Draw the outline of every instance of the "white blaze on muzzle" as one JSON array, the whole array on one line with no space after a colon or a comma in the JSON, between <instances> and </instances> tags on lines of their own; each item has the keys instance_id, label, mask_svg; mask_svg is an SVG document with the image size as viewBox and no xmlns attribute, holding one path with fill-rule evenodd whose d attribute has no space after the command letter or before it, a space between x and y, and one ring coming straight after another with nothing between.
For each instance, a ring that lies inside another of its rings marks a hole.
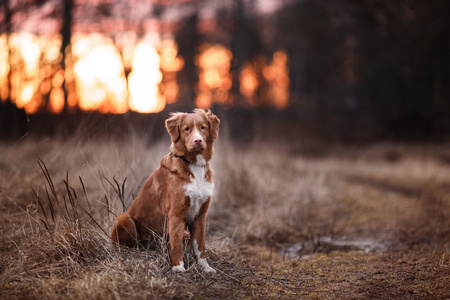
<instances>
[{"instance_id":1,"label":"white blaze on muzzle","mask_svg":"<svg viewBox=\"0 0 450 300\"><path fill-rule=\"evenodd\" d=\"M196 120L194 120L194 130L192 140L192 141L195 146L195 141L197 140L201 140L201 143L205 142L204 141L203 137L202 136L198 130L196 124Z\"/></svg>"}]
</instances>

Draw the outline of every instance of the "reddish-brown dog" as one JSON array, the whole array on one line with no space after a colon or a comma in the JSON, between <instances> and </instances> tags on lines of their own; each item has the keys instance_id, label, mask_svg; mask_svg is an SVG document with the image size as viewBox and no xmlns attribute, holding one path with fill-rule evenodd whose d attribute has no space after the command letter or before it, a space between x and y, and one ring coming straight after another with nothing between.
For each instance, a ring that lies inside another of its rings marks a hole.
<instances>
[{"instance_id":1,"label":"reddish-brown dog","mask_svg":"<svg viewBox=\"0 0 450 300\"><path fill-rule=\"evenodd\" d=\"M133 247L137 246L139 241L143 236L154 233L161 234L168 228L172 272L185 272L183 261L183 236L187 234L184 229L188 228L191 234L191 245L199 265L207 272L216 272L208 264L205 257L205 230L206 216L210 203L214 185L212 178L213 173L210 167L209 162L213 154L213 143L218 137L220 120L208 110L195 109L193 113L173 113L170 118L166 120L166 127L170 135L172 143L170 148L171 152L162 159L160 166L149 178L128 210L118 216L112 227L111 237L112 243Z\"/></svg>"}]
</instances>

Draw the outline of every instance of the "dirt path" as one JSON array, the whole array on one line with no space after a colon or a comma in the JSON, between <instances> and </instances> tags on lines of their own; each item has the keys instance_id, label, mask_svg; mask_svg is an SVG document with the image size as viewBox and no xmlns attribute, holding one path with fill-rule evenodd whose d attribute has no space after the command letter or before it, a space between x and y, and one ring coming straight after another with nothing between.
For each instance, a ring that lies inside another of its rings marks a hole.
<instances>
[{"instance_id":1,"label":"dirt path","mask_svg":"<svg viewBox=\"0 0 450 300\"><path fill-rule=\"evenodd\" d=\"M382 253L364 253L360 251L340 252L335 252L328 254L321 254L295 261L284 261L279 257L266 258L261 254L260 258L265 263L261 263L253 271L263 278L265 294L269 298L277 293L293 299L297 295L305 299L324 299L328 298L341 299L447 299L450 293L448 283L450 279L448 268L449 255L438 251L427 252L429 251L415 249L407 251L390 251ZM247 250L246 254L255 256L264 251L254 249ZM266 271L256 271L266 269Z\"/></svg>"},{"instance_id":2,"label":"dirt path","mask_svg":"<svg viewBox=\"0 0 450 300\"><path fill-rule=\"evenodd\" d=\"M353 166L348 162L327 161L327 171L342 191L330 209L316 208L321 213L328 214L329 218L324 230L316 229L321 234L325 234L305 243L293 245L282 250L265 247L244 247L243 253L249 257L256 258L253 273L257 273L266 280L268 291L265 296L272 297L276 290L288 298L295 298L297 294L306 299L450 299L450 186L448 181L428 177L416 178L407 172L387 176L377 168L373 173L361 166ZM315 168L324 171L322 161ZM389 170L395 173L400 166L395 166Z\"/></svg>"}]
</instances>

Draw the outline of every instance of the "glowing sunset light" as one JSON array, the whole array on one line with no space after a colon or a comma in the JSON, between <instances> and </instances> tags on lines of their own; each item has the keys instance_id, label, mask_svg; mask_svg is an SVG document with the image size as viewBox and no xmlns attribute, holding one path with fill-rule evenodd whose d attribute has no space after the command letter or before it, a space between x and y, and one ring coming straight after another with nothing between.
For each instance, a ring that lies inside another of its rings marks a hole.
<instances>
[{"instance_id":1,"label":"glowing sunset light","mask_svg":"<svg viewBox=\"0 0 450 300\"><path fill-rule=\"evenodd\" d=\"M27 113L31 114L36 112L39 107L39 102L36 95L35 91L37 90L38 84L37 78L33 80L25 81L25 83L19 82L22 84L11 85L13 89L16 90L15 97L15 103L18 108L24 108Z\"/></svg>"},{"instance_id":2,"label":"glowing sunset light","mask_svg":"<svg viewBox=\"0 0 450 300\"><path fill-rule=\"evenodd\" d=\"M64 72L65 71L60 70L53 76L52 83L53 88L50 93L49 100L49 106L50 112L55 113L60 113L64 108L64 91L62 88L65 79ZM41 90L43 85L44 84L41 84Z\"/></svg>"},{"instance_id":3,"label":"glowing sunset light","mask_svg":"<svg viewBox=\"0 0 450 300\"><path fill-rule=\"evenodd\" d=\"M16 47L20 52L23 59L24 60L25 72L27 76L32 76L37 73L41 51L37 38L33 35L28 33L22 33L18 34L12 34L10 38L10 43Z\"/></svg>"},{"instance_id":4,"label":"glowing sunset light","mask_svg":"<svg viewBox=\"0 0 450 300\"><path fill-rule=\"evenodd\" d=\"M0 98L4 101L8 98L9 94L8 79L7 81L10 68L9 63L9 56L7 44L7 36L3 34L1 35L0 36Z\"/></svg>"},{"instance_id":5,"label":"glowing sunset light","mask_svg":"<svg viewBox=\"0 0 450 300\"><path fill-rule=\"evenodd\" d=\"M232 86L232 80L230 72L230 67L232 56L232 54L230 50L219 44L211 45L206 44L201 47L200 53L196 58L196 63L200 70L198 88L198 92L196 100L196 106L203 108L208 108L215 102L222 104L227 104L232 100L229 91Z\"/></svg>"},{"instance_id":6,"label":"glowing sunset light","mask_svg":"<svg viewBox=\"0 0 450 300\"><path fill-rule=\"evenodd\" d=\"M27 114L32 114L43 108L47 108L44 96L50 94L54 86L56 88L61 86L64 78L64 73L58 72L59 64L61 57L59 51L61 40L59 36L51 37L50 36L40 37L29 33L17 32L7 36L6 34L0 35L0 77L1 97L4 101L9 98L18 108L23 108ZM10 84L11 90L9 90L8 81L9 73L10 75ZM56 78L52 78L54 74Z\"/></svg>"},{"instance_id":7,"label":"glowing sunset light","mask_svg":"<svg viewBox=\"0 0 450 300\"><path fill-rule=\"evenodd\" d=\"M130 109L146 113L162 111L167 103L173 103L178 100L179 88L175 74L184 67L184 59L178 56L178 45L171 38L158 43L158 38L151 43L143 42L137 43L136 33L127 33L119 40L120 48L111 39L99 34L77 34L72 37L71 51L67 52L64 71L60 65L62 57L60 50L62 40L60 36L48 36L40 37L27 33L14 33L9 36L5 34L0 35L0 96L3 101L9 99L19 108L24 109L29 115L40 110L59 114L65 107L64 97L66 92L68 109L72 111L77 108L86 111L98 111L102 113L125 113ZM127 79L124 73L132 70Z\"/></svg>"},{"instance_id":8,"label":"glowing sunset light","mask_svg":"<svg viewBox=\"0 0 450 300\"><path fill-rule=\"evenodd\" d=\"M130 69L132 64L134 49L137 42L137 36L136 32L132 31L126 31L128 32L121 33L116 36L115 40L117 48L121 50L120 51L122 55L122 60L123 64L126 69Z\"/></svg>"},{"instance_id":9,"label":"glowing sunset light","mask_svg":"<svg viewBox=\"0 0 450 300\"><path fill-rule=\"evenodd\" d=\"M259 82L257 76L257 75L252 65L253 64L248 63L246 64L245 64L240 74L240 91L243 96L249 99L253 98L256 91L259 86ZM248 102L252 102L251 100L247 100Z\"/></svg>"},{"instance_id":10,"label":"glowing sunset light","mask_svg":"<svg viewBox=\"0 0 450 300\"><path fill-rule=\"evenodd\" d=\"M64 71L60 70L54 76L52 81L52 85L55 87L61 87L63 85L64 79Z\"/></svg>"},{"instance_id":11,"label":"glowing sunset light","mask_svg":"<svg viewBox=\"0 0 450 300\"><path fill-rule=\"evenodd\" d=\"M49 64L58 63L61 61L62 57L60 51L62 41L60 37L56 37L52 37L54 38L46 37L41 38L40 48L44 50L42 50L43 60L44 64Z\"/></svg>"},{"instance_id":12,"label":"glowing sunset light","mask_svg":"<svg viewBox=\"0 0 450 300\"><path fill-rule=\"evenodd\" d=\"M36 96L35 97L35 92L37 88L37 84L36 80L32 81L29 81L24 84L21 88L20 92L17 96L16 102L16 106L19 108L24 108L27 113L31 114L36 112L39 107L40 104Z\"/></svg>"},{"instance_id":13,"label":"glowing sunset light","mask_svg":"<svg viewBox=\"0 0 450 300\"><path fill-rule=\"evenodd\" d=\"M136 46L132 63L132 71L128 76L130 98L129 101L130 109L138 112L145 113L158 112L163 110L165 106L165 100L160 91L160 84L162 80L162 74L160 70L160 56L154 47L148 43L142 42Z\"/></svg>"},{"instance_id":14,"label":"glowing sunset light","mask_svg":"<svg viewBox=\"0 0 450 300\"><path fill-rule=\"evenodd\" d=\"M26 106L24 105L31 101L34 93L34 89L33 84L32 82L28 82L23 88L20 94L20 97L18 98L16 103L19 108Z\"/></svg>"},{"instance_id":15,"label":"glowing sunset light","mask_svg":"<svg viewBox=\"0 0 450 300\"><path fill-rule=\"evenodd\" d=\"M178 47L174 40L163 40L160 46L161 60L160 64L162 70L169 72L176 72L182 69L184 65L184 61L182 57L177 57Z\"/></svg>"},{"instance_id":16,"label":"glowing sunset light","mask_svg":"<svg viewBox=\"0 0 450 300\"><path fill-rule=\"evenodd\" d=\"M273 54L273 59L272 64L265 67L263 71L263 75L268 82L270 87L268 98L273 100L273 104L275 108L281 109L286 108L289 104L289 89L288 89L290 81L289 79L287 61L287 57L286 53L282 51L278 51Z\"/></svg>"},{"instance_id":17,"label":"glowing sunset light","mask_svg":"<svg viewBox=\"0 0 450 300\"><path fill-rule=\"evenodd\" d=\"M52 86L51 80L47 79L46 79L41 83L40 88L40 93L44 95L45 94L47 94L51 92Z\"/></svg>"},{"instance_id":18,"label":"glowing sunset light","mask_svg":"<svg viewBox=\"0 0 450 300\"><path fill-rule=\"evenodd\" d=\"M179 86L177 82L176 73L181 70L184 66L184 59L178 56L178 46L174 40L167 39L162 41L159 48L161 60L160 65L161 69L163 73L163 94L167 104L175 103L178 99L179 93Z\"/></svg>"},{"instance_id":19,"label":"glowing sunset light","mask_svg":"<svg viewBox=\"0 0 450 300\"><path fill-rule=\"evenodd\" d=\"M178 55L178 44L172 39L159 40L159 35L146 35L141 41L135 32L125 32L113 40L100 34L74 34L71 47L67 49L64 65L61 64L61 36L38 36L28 33L20 33L0 34L0 98L4 101L9 100L29 115L40 111L54 113L60 113L67 108L69 112L77 110L121 114L131 110L142 113L156 113L162 111L166 105L178 101L180 90L176 75L184 66L184 59ZM258 56L251 62L245 62L238 76L243 103L233 103L231 63L233 58L232 51L221 44L203 44L194 60L199 72L199 80L195 88L196 95L195 106L206 109L215 103L228 107L235 104L252 106L267 105L282 109L289 105L289 80L287 54L282 51L275 52L269 64L263 56Z\"/></svg>"},{"instance_id":20,"label":"glowing sunset light","mask_svg":"<svg viewBox=\"0 0 450 300\"><path fill-rule=\"evenodd\" d=\"M11 87L14 91L11 91L11 98L19 108L24 108L27 113L32 113L36 112L39 106L37 99L35 99L35 93L39 85L39 82L35 75L37 74L39 66L39 59L41 52L38 39L34 35L27 33L15 33L10 36L9 40L10 46L18 50L18 53L10 59L20 66L20 60L23 61L21 70L14 71L13 74L14 78L11 78Z\"/></svg>"},{"instance_id":21,"label":"glowing sunset light","mask_svg":"<svg viewBox=\"0 0 450 300\"><path fill-rule=\"evenodd\" d=\"M74 66L74 70L78 100L78 106L83 110L97 110L103 113L124 113L128 111L127 90L123 64L122 65L121 57L116 48L109 39L102 39L95 35L93 37L85 36L78 36L73 46L75 56L77 60Z\"/></svg>"},{"instance_id":22,"label":"glowing sunset light","mask_svg":"<svg viewBox=\"0 0 450 300\"><path fill-rule=\"evenodd\" d=\"M53 89L50 94L50 111L53 113L60 113L64 108L64 92L62 88L55 88L57 89Z\"/></svg>"}]
</instances>

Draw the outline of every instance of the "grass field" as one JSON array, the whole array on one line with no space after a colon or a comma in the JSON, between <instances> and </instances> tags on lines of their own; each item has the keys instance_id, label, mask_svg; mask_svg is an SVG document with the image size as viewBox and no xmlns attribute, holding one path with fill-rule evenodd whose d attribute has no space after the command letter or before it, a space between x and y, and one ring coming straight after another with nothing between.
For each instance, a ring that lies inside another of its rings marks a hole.
<instances>
[{"instance_id":1,"label":"grass field","mask_svg":"<svg viewBox=\"0 0 450 300\"><path fill-rule=\"evenodd\" d=\"M197 267L190 250L186 248L185 261L189 271L182 274L171 274L167 246L162 240L157 250L141 249L116 249L110 246L107 235L116 214L128 207L146 179L159 164L160 158L168 152L169 138L151 144L136 136L121 140L84 140L80 138L37 140L29 136L18 142L1 142L0 150L0 299L159 299L163 298L228 299L246 298L261 299L450 299L450 145L406 145L386 144L357 148L339 147L311 155L297 145L295 149L288 144L254 142L245 146L234 144L224 136L220 137L212 163L215 173L215 189L207 225L207 256L210 263L218 272L213 276L202 273Z\"/></svg>"}]
</instances>

